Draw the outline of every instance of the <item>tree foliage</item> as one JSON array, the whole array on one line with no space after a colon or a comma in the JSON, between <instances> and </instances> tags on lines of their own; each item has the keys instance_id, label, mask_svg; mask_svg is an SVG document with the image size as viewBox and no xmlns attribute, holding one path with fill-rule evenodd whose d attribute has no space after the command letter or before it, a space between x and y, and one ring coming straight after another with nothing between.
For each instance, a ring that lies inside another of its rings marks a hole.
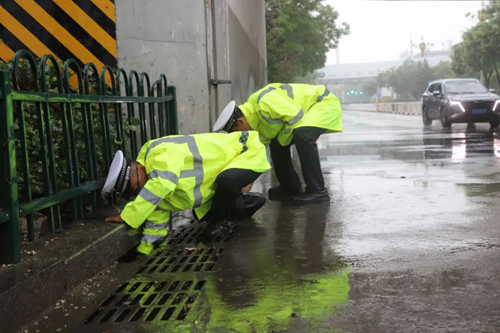
<instances>
[{"instance_id":1,"label":"tree foliage","mask_svg":"<svg viewBox=\"0 0 500 333\"><path fill-rule=\"evenodd\" d=\"M499 71L500 63L500 58L498 55L498 46L500 42L500 2L496 0L489 2L485 9L479 12L477 16L480 20L477 24L464 33L462 42L456 45L453 50L452 61L453 70L462 75L468 71L482 72L485 80L485 84L490 87L492 75L495 74L500 87L500 75ZM475 15L469 14L466 16L475 17Z\"/></svg>"},{"instance_id":2,"label":"tree foliage","mask_svg":"<svg viewBox=\"0 0 500 333\"><path fill-rule=\"evenodd\" d=\"M268 77L270 82L289 82L297 76L304 76L308 73L324 66L328 50L337 47L340 37L349 33L349 26L345 23L338 23L338 13L329 5L324 4L322 0L266 0L267 55L268 67Z\"/></svg>"},{"instance_id":3,"label":"tree foliage","mask_svg":"<svg viewBox=\"0 0 500 333\"><path fill-rule=\"evenodd\" d=\"M415 100L419 100L422 94L428 86L428 82L433 80L457 77L463 77L455 73L450 62L442 62L435 66L430 66L426 60L422 61L414 61L409 59L397 68L392 68L387 71L380 73L377 78L377 85L385 87L392 87L399 96L399 99L408 101ZM467 72L463 75L471 74Z\"/></svg>"}]
</instances>

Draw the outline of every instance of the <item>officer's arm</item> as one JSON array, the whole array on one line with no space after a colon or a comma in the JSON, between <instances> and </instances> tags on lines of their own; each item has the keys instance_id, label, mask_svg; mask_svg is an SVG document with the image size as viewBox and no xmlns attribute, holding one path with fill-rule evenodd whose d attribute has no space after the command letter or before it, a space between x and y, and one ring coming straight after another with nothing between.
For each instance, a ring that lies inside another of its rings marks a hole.
<instances>
[{"instance_id":1,"label":"officer's arm","mask_svg":"<svg viewBox=\"0 0 500 333\"><path fill-rule=\"evenodd\" d=\"M174 148L157 155L158 156L148 156L148 165L150 167L149 179L134 201L126 205L124 209L120 215L123 220L133 228L138 228L156 208L161 201L171 196L175 189L182 170L184 166L184 154L180 151Z\"/></svg>"},{"instance_id":2,"label":"officer's arm","mask_svg":"<svg viewBox=\"0 0 500 333\"><path fill-rule=\"evenodd\" d=\"M301 105L291 98L283 94L277 89L265 95L261 100L259 104L262 110L270 114L271 118L275 120L279 120L283 121L286 126L292 126L296 124L301 121L304 115Z\"/></svg>"}]
</instances>

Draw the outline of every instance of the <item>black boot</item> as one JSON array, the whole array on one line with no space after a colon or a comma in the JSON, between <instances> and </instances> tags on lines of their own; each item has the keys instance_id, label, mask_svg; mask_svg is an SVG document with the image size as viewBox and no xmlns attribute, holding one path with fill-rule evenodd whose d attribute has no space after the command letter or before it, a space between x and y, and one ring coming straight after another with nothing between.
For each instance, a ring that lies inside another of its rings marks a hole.
<instances>
[{"instance_id":1,"label":"black boot","mask_svg":"<svg viewBox=\"0 0 500 333\"><path fill-rule=\"evenodd\" d=\"M273 187L268 190L268 194L269 200L274 201L278 201L289 200L293 198L295 196L297 196L301 194L301 190L299 189L287 189L281 186L277 186L279 187Z\"/></svg>"},{"instance_id":2,"label":"black boot","mask_svg":"<svg viewBox=\"0 0 500 333\"><path fill-rule=\"evenodd\" d=\"M293 199L293 204L298 205L306 205L311 204L328 202L330 201L330 197L328 192L326 188L321 191L316 192L312 193L305 192L305 193L294 198Z\"/></svg>"}]
</instances>

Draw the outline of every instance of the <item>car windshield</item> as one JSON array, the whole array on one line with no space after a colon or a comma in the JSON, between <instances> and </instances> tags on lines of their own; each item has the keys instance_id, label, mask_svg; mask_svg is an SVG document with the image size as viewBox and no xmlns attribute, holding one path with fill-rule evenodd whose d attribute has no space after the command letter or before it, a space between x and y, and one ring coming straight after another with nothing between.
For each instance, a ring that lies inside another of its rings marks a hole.
<instances>
[{"instance_id":1,"label":"car windshield","mask_svg":"<svg viewBox=\"0 0 500 333\"><path fill-rule=\"evenodd\" d=\"M486 88L481 84L479 82L473 81L453 81L455 82L450 82L446 83L445 88L446 86L446 92L449 94L465 94L484 93L488 92Z\"/></svg>"}]
</instances>

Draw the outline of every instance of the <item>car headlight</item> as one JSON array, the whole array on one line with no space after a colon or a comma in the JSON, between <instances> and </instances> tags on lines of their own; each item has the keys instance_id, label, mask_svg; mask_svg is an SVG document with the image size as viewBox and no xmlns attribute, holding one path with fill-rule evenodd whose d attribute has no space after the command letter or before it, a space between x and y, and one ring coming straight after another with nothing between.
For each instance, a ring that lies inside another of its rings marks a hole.
<instances>
[{"instance_id":1,"label":"car headlight","mask_svg":"<svg viewBox=\"0 0 500 333\"><path fill-rule=\"evenodd\" d=\"M462 102L456 101L450 101L450 104L451 106L458 105L462 111L463 112L465 112L465 110L462 104L460 103Z\"/></svg>"},{"instance_id":2,"label":"car headlight","mask_svg":"<svg viewBox=\"0 0 500 333\"><path fill-rule=\"evenodd\" d=\"M492 111L495 111L498 105L499 103L500 105L500 100L496 100L493 108Z\"/></svg>"}]
</instances>

